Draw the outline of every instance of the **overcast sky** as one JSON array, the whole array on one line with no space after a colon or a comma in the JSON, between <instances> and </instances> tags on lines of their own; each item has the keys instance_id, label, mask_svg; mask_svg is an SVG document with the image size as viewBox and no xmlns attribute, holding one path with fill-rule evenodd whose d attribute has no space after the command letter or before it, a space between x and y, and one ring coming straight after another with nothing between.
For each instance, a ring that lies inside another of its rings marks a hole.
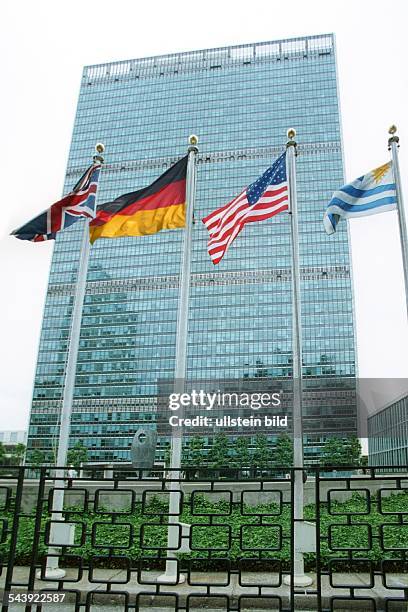
<instances>
[{"instance_id":1,"label":"overcast sky","mask_svg":"<svg viewBox=\"0 0 408 612\"><path fill-rule=\"evenodd\" d=\"M407 164L408 158L408 85L406 31L408 4L405 0L353 0L249 1L208 0L204 2L100 0L96 3L73 0L69 2L2 0L0 10L0 40L2 71L0 164L2 180L2 200L0 220L0 266L2 297L0 304L1 345L0 360L0 430L27 428L42 316L53 243L35 244L16 240L8 235L10 231L40 212L60 197L62 188L83 65L205 48L330 32L336 33L347 180L352 180L388 160L387 131L392 122L396 124L401 141L400 161L406 202L408 198ZM396 212L352 221L351 228L359 372L361 377L408 378L408 331Z\"/></svg>"}]
</instances>

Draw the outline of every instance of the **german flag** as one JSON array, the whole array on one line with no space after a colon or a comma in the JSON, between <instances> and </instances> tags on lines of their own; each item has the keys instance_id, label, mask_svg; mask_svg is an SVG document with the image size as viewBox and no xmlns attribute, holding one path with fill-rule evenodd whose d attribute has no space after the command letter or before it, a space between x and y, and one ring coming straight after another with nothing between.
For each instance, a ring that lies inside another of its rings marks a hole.
<instances>
[{"instance_id":1,"label":"german flag","mask_svg":"<svg viewBox=\"0 0 408 612\"><path fill-rule=\"evenodd\" d=\"M150 185L140 190L123 195L111 202L103 204L97 208L96 215L90 224L90 240L93 244L98 238L114 238L128 236L140 236L153 234L165 229L173 229L185 227L185 214L187 155L171 167Z\"/></svg>"}]
</instances>

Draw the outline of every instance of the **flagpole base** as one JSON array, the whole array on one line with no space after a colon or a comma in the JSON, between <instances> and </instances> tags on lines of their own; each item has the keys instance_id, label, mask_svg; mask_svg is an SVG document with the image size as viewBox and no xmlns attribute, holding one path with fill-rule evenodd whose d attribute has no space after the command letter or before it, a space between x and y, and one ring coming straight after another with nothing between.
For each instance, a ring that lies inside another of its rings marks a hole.
<instances>
[{"instance_id":1,"label":"flagpole base","mask_svg":"<svg viewBox=\"0 0 408 612\"><path fill-rule=\"evenodd\" d=\"M42 580L53 579L53 580L58 579L64 578L66 574L66 571L60 568L46 568L46 570L43 577L41 570L38 571L36 575L37 578Z\"/></svg>"},{"instance_id":2,"label":"flagpole base","mask_svg":"<svg viewBox=\"0 0 408 612\"><path fill-rule=\"evenodd\" d=\"M302 574L298 575L294 575L293 579L293 583L295 587L305 587L309 586L313 584L313 578L305 574ZM286 575L288 576L284 576L283 580L284 584L290 586L292 581L292 576L290 575Z\"/></svg>"}]
</instances>

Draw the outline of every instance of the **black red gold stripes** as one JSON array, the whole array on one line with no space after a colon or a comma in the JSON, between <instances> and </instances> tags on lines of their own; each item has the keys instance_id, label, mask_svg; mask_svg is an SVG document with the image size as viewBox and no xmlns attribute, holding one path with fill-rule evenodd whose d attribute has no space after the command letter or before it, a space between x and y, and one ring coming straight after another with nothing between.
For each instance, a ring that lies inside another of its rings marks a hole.
<instances>
[{"instance_id":1,"label":"black red gold stripes","mask_svg":"<svg viewBox=\"0 0 408 612\"><path fill-rule=\"evenodd\" d=\"M187 157L184 157L170 168L149 186L140 190L123 195L112 201L99 206L95 217L90 224L90 238L92 243L99 238L112 238L126 236L139 236L153 234L165 229L173 229L185 227L185 210L186 188Z\"/></svg>"}]
</instances>

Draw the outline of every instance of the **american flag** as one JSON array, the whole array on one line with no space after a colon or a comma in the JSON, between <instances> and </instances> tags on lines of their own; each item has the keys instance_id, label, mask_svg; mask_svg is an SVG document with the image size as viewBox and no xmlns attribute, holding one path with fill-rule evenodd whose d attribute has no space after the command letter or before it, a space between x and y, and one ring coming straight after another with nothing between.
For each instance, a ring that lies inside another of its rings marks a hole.
<instances>
[{"instance_id":1,"label":"american flag","mask_svg":"<svg viewBox=\"0 0 408 612\"><path fill-rule=\"evenodd\" d=\"M96 194L100 170L100 164L96 163L90 166L75 185L72 191L45 211L24 225L12 232L13 235L22 240L26 240L38 242L55 239L56 233L69 227L81 217L93 218L95 216L96 202Z\"/></svg>"},{"instance_id":2,"label":"american flag","mask_svg":"<svg viewBox=\"0 0 408 612\"><path fill-rule=\"evenodd\" d=\"M265 220L270 218L282 211L288 210L288 186L286 172L286 151L277 159L271 167L266 170L264 174L248 187L229 203L213 212L202 220L209 232L208 251L213 264L218 264L232 243L243 228L246 223Z\"/></svg>"}]
</instances>

